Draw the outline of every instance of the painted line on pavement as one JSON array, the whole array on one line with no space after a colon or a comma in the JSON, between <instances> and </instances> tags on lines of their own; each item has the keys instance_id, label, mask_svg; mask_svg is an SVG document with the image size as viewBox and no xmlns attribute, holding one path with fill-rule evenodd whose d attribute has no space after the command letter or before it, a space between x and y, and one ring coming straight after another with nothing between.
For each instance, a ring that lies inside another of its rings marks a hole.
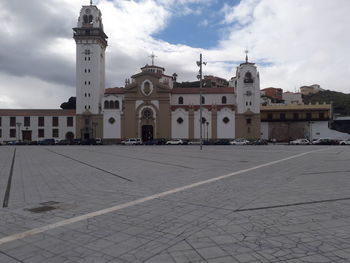
<instances>
[{"instance_id":1,"label":"painted line on pavement","mask_svg":"<svg viewBox=\"0 0 350 263\"><path fill-rule=\"evenodd\" d=\"M74 158L64 154L59 153L49 149L46 148L44 149L50 152L54 153L58 155L66 158L77 162L79 163L95 169L103 172L114 176L127 181L132 182L134 182L130 179L117 174L101 168L95 166L77 159Z\"/></svg>"},{"instance_id":2,"label":"painted line on pavement","mask_svg":"<svg viewBox=\"0 0 350 263\"><path fill-rule=\"evenodd\" d=\"M3 208L9 207L8 206L8 205L10 194L11 186L12 182L13 170L15 161L16 153L16 149L15 147L14 151L11 165L10 172L9 176L5 193L3 203Z\"/></svg>"},{"instance_id":3,"label":"painted line on pavement","mask_svg":"<svg viewBox=\"0 0 350 263\"><path fill-rule=\"evenodd\" d=\"M211 183L231 177L237 175L245 173L269 166L290 160L304 156L308 154L317 152L328 149L323 147L323 149L311 151L306 152L263 164L224 175L216 177L195 183L176 188L163 192L118 205L96 211L79 216L64 220L44 226L25 231L1 238L0 239L0 245L16 240L25 238L57 228L92 218L102 215L120 210L126 208L134 206L149 201L166 196L187 190L192 188Z\"/></svg>"}]
</instances>

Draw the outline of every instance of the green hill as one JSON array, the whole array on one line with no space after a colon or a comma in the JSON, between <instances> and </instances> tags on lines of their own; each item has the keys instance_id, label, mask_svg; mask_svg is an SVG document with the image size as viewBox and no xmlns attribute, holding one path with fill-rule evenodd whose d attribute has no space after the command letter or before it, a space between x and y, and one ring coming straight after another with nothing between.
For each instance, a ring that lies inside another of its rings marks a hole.
<instances>
[{"instance_id":1,"label":"green hill","mask_svg":"<svg viewBox=\"0 0 350 263\"><path fill-rule=\"evenodd\" d=\"M303 100L305 104L309 104L310 102L313 104L317 103L317 102L321 104L325 102L329 105L332 101L333 103L333 107L334 113L337 113L343 115L350 115L350 94L346 94L339 92L327 90L325 91L321 91L317 93L304 96L303 95Z\"/></svg>"}]
</instances>

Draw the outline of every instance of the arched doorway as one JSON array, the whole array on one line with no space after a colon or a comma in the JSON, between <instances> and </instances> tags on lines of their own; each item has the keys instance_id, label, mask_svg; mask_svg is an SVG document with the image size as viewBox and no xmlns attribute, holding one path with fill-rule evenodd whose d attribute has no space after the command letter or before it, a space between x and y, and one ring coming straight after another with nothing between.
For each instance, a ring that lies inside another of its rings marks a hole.
<instances>
[{"instance_id":1,"label":"arched doorway","mask_svg":"<svg viewBox=\"0 0 350 263\"><path fill-rule=\"evenodd\" d=\"M66 140L70 142L68 143L72 143L74 139L74 134L71 132L67 132L65 136Z\"/></svg>"},{"instance_id":2,"label":"arched doorway","mask_svg":"<svg viewBox=\"0 0 350 263\"><path fill-rule=\"evenodd\" d=\"M146 141L153 140L153 126L151 125L143 125L142 128L142 141Z\"/></svg>"}]
</instances>

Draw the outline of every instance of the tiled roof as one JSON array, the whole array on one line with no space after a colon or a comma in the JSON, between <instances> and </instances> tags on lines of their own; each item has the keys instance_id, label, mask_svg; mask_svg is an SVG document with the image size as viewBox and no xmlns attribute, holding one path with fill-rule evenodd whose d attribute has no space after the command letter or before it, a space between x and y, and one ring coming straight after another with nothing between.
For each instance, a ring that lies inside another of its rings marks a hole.
<instances>
[{"instance_id":1,"label":"tiled roof","mask_svg":"<svg viewBox=\"0 0 350 263\"><path fill-rule=\"evenodd\" d=\"M202 88L202 94L215 94L234 93L234 88ZM199 94L200 90L199 88L173 88L172 90L172 94Z\"/></svg>"},{"instance_id":2,"label":"tiled roof","mask_svg":"<svg viewBox=\"0 0 350 263\"><path fill-rule=\"evenodd\" d=\"M124 94L124 88L108 88L105 90L105 94Z\"/></svg>"},{"instance_id":3,"label":"tiled roof","mask_svg":"<svg viewBox=\"0 0 350 263\"><path fill-rule=\"evenodd\" d=\"M0 109L0 116L74 116L76 115L76 111L75 109L71 110L53 109Z\"/></svg>"},{"instance_id":4,"label":"tiled roof","mask_svg":"<svg viewBox=\"0 0 350 263\"><path fill-rule=\"evenodd\" d=\"M287 105L278 105L274 106L274 105L265 106L261 106L261 111L279 111L298 110L329 110L331 109L331 105L329 104L321 104L303 105L294 104L291 104Z\"/></svg>"}]
</instances>

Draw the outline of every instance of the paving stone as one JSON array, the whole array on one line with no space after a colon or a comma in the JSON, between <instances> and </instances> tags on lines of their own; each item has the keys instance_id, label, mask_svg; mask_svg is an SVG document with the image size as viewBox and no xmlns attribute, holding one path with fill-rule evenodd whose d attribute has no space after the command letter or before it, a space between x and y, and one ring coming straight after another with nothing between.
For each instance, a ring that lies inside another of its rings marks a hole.
<instances>
[{"instance_id":1,"label":"paving stone","mask_svg":"<svg viewBox=\"0 0 350 263\"><path fill-rule=\"evenodd\" d=\"M350 171L350 147L320 147L312 146L298 147L278 145L240 147L228 146L219 147L207 146L201 151L196 147L187 146L175 147L70 146L54 147L17 147L9 207L5 209L0 208L0 238L23 231L54 223L215 177L313 150L323 150L216 181L157 198L109 213L97 216L0 245L0 262L67 262L259 262L349 262L350 256L350 177L339 170ZM11 159L11 147L0 147L0 202L5 190ZM39 213L32 213L27 209L39 207L46 203L55 204L55 210ZM127 181L104 171L108 171L129 178L132 182Z\"/></svg>"}]
</instances>

